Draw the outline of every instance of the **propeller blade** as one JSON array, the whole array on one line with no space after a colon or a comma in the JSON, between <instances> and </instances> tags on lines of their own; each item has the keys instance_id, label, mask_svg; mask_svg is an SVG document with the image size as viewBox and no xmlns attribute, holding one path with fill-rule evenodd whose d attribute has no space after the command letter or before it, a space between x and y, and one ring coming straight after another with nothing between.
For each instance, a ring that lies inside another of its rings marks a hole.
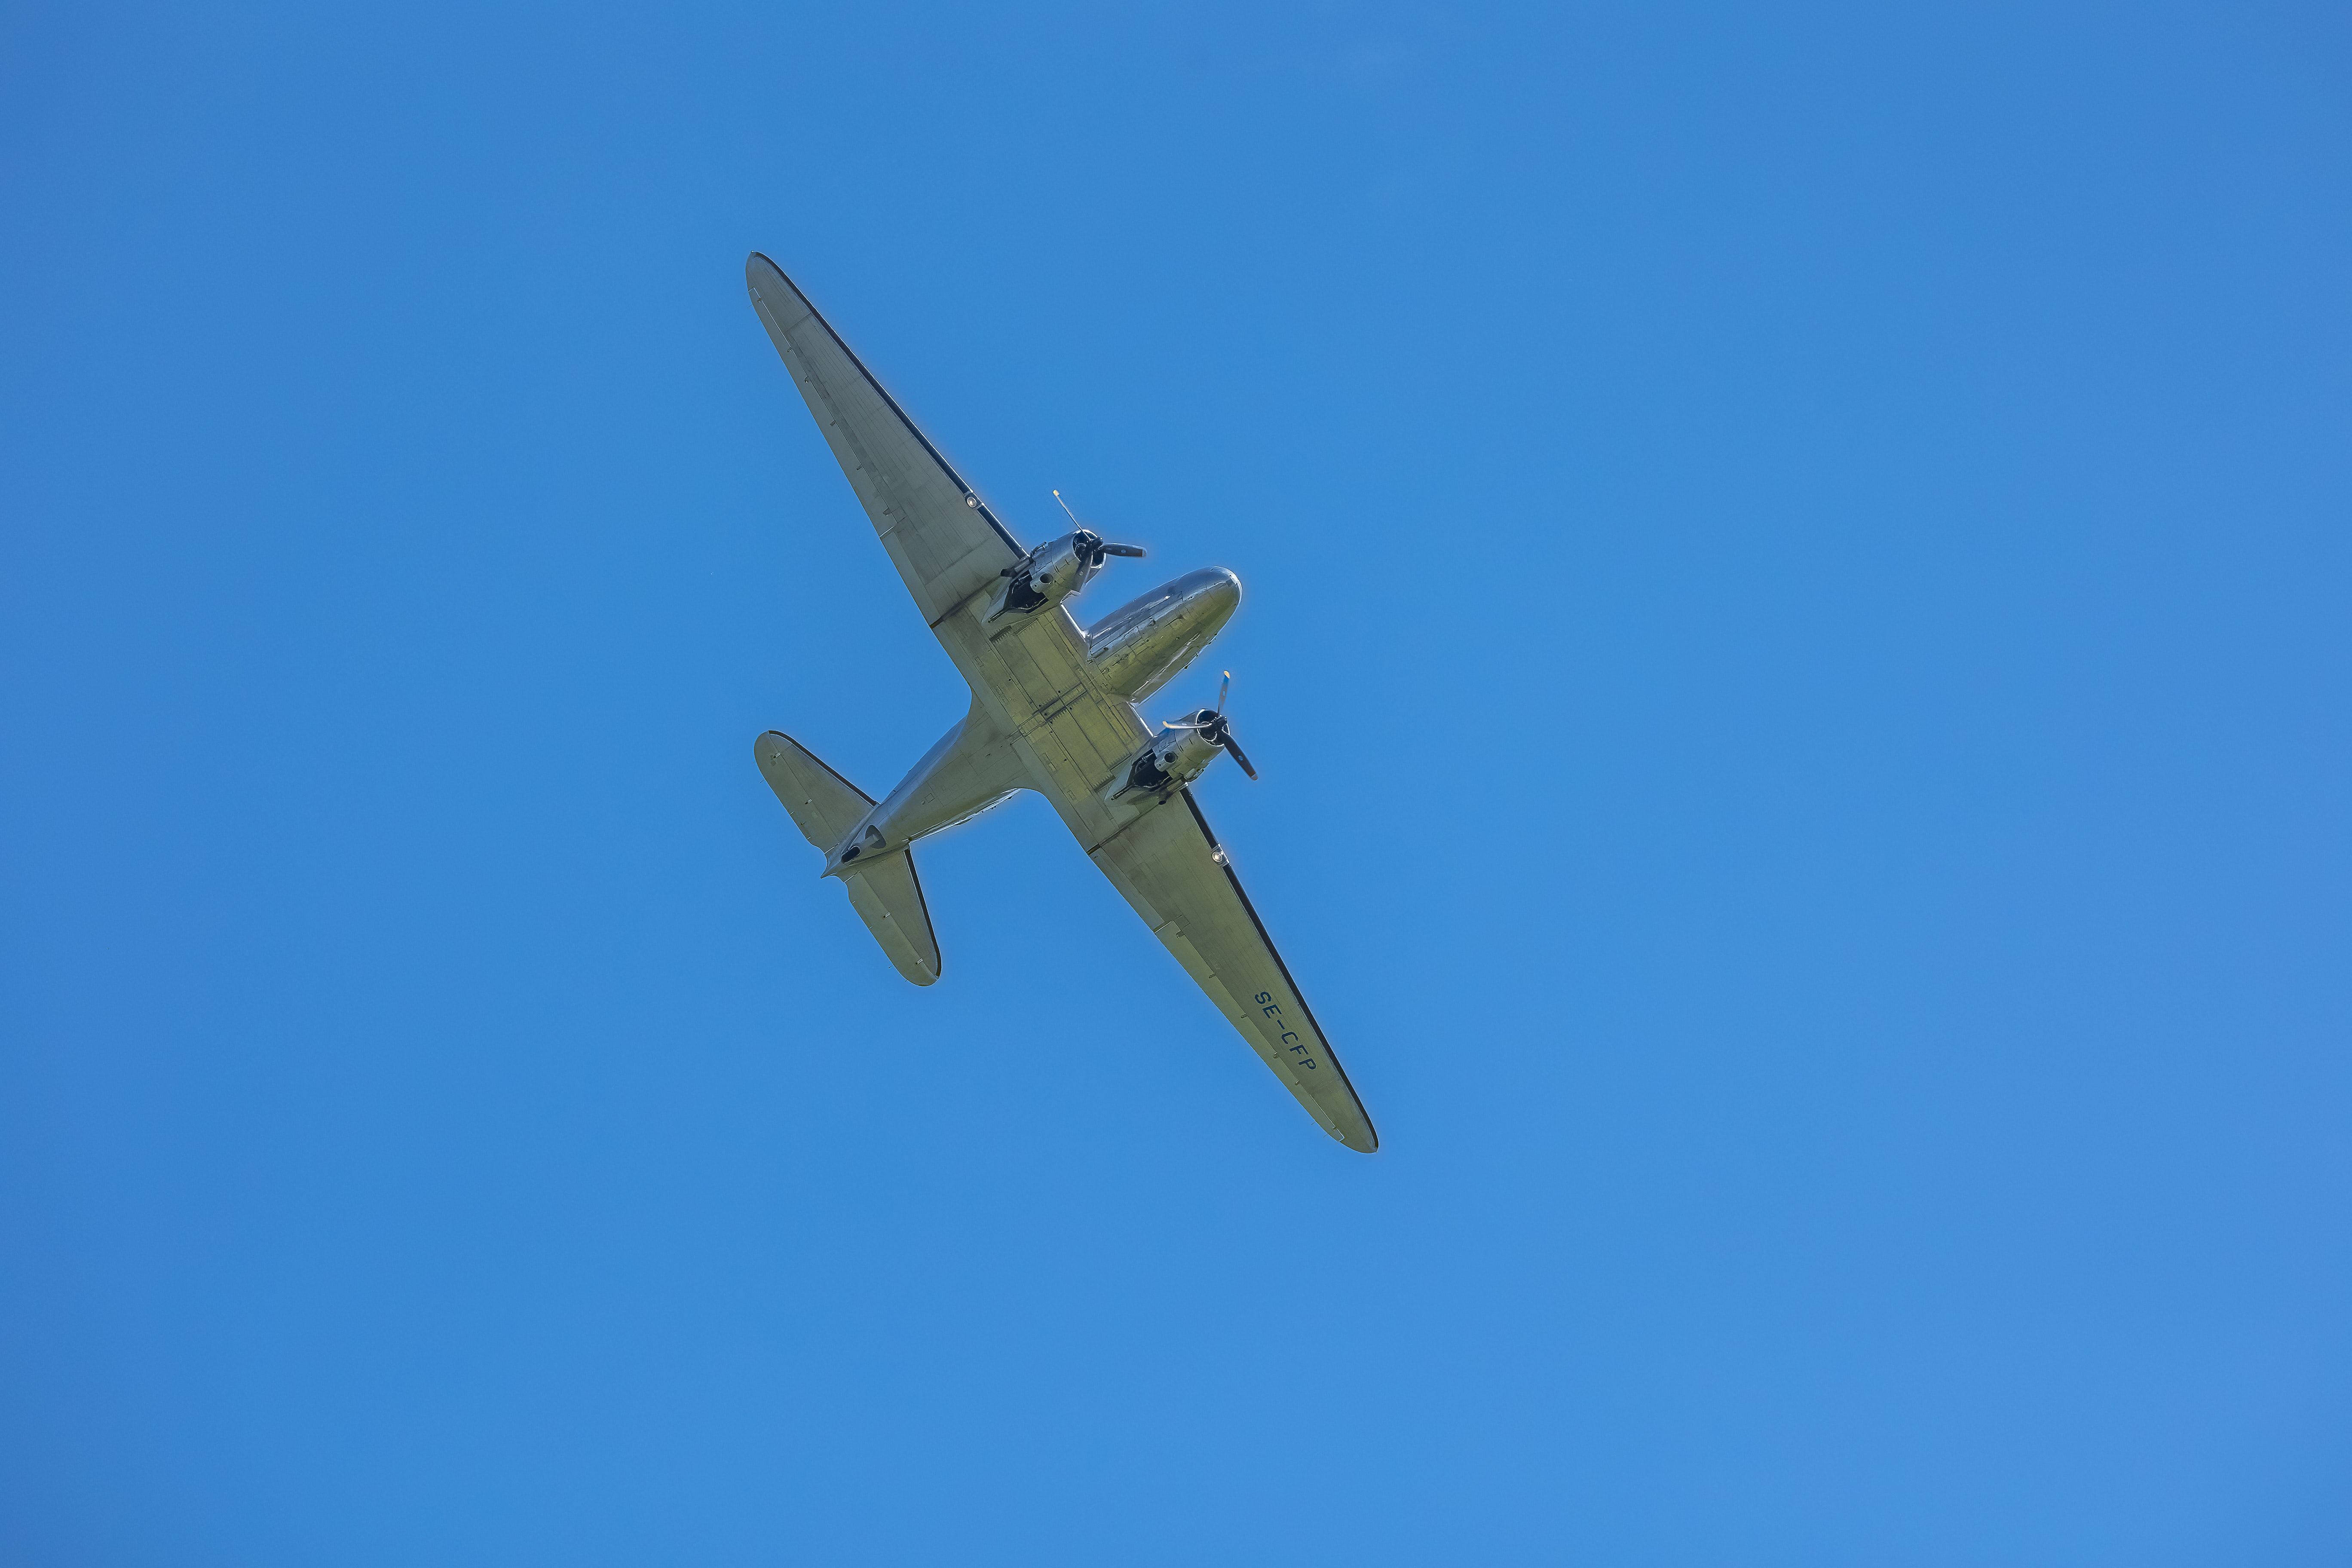
<instances>
[{"instance_id":1,"label":"propeller blade","mask_svg":"<svg viewBox=\"0 0 2352 1568\"><path fill-rule=\"evenodd\" d=\"M1256 781L1259 775L1233 738L1229 730L1223 736L1222 744L1250 779Z\"/></svg>"},{"instance_id":2,"label":"propeller blade","mask_svg":"<svg viewBox=\"0 0 2352 1568\"><path fill-rule=\"evenodd\" d=\"M1231 671L1223 671L1223 677L1221 686L1217 710L1220 715L1223 712L1232 679Z\"/></svg>"},{"instance_id":3,"label":"propeller blade","mask_svg":"<svg viewBox=\"0 0 2352 1568\"><path fill-rule=\"evenodd\" d=\"M1141 559L1147 552L1140 547L1106 542L1078 521L1061 492L1056 489L1052 491L1054 498L1077 530L1077 542L1081 552L1092 554L1094 564L1098 564L1105 555Z\"/></svg>"}]
</instances>

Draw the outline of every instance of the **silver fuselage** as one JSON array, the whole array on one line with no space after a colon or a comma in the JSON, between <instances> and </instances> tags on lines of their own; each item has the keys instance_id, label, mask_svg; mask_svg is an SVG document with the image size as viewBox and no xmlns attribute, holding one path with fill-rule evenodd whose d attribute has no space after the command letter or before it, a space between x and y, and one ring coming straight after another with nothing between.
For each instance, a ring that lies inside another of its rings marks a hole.
<instances>
[{"instance_id":1,"label":"silver fuselage","mask_svg":"<svg viewBox=\"0 0 2352 1568\"><path fill-rule=\"evenodd\" d=\"M973 706L828 856L825 875L838 875L977 815L1034 780L1015 739L1084 715L1082 710L1109 700L1133 708L1195 659L1234 615L1242 596L1238 576L1223 568L1203 568L1160 585L1082 630L1071 614L1067 595L1024 615L1004 613L999 600L980 595L950 614L971 623L962 638L985 682L975 679ZM1130 792L1111 808L1122 822L1160 803L1159 796ZM1131 734L1118 742L1132 754ZM1147 736L1155 731L1136 715Z\"/></svg>"}]
</instances>

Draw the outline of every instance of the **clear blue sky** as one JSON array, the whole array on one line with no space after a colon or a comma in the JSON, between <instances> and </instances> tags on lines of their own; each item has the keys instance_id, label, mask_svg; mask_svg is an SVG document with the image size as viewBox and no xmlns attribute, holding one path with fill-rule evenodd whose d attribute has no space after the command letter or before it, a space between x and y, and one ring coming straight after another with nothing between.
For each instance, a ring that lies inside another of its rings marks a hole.
<instances>
[{"instance_id":1,"label":"clear blue sky","mask_svg":"<svg viewBox=\"0 0 2352 1568\"><path fill-rule=\"evenodd\" d=\"M2352 1555L2352 27L2334 7L1552 8L1248 5L145 8L17 5L0 19L0 1561L50 1565L1013 1563L2339 1564ZM1059 531L1048 488L1151 551L1081 601L1093 613L1196 564L1238 571L1244 608L1162 709L1208 699L1223 667L1261 784L1220 766L1200 795L1382 1131L1370 1160L1321 1136L1030 795L919 854L946 962L932 991L898 981L760 780L750 742L779 726L878 794L964 704L743 298L750 249L786 267L1024 539Z\"/></svg>"}]
</instances>

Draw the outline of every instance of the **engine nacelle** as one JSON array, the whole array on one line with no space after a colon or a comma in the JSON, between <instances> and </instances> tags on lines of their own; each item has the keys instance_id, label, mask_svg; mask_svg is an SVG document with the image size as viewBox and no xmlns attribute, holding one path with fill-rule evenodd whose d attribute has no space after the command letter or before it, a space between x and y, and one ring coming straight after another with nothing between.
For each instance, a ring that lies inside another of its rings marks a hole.
<instances>
[{"instance_id":1,"label":"engine nacelle","mask_svg":"<svg viewBox=\"0 0 2352 1568\"><path fill-rule=\"evenodd\" d=\"M1035 547L1022 562L1006 571L1004 583L990 603L982 622L992 623L1006 616L1030 616L1049 607L1079 590L1100 570L1104 559L1103 542L1090 531L1083 530Z\"/></svg>"},{"instance_id":2,"label":"engine nacelle","mask_svg":"<svg viewBox=\"0 0 2352 1568\"><path fill-rule=\"evenodd\" d=\"M1223 750L1202 728L1164 728L1148 747L1134 757L1115 777L1102 795L1107 802L1139 795L1166 795L1197 779ZM1213 717L1213 710L1203 710L1198 718Z\"/></svg>"}]
</instances>

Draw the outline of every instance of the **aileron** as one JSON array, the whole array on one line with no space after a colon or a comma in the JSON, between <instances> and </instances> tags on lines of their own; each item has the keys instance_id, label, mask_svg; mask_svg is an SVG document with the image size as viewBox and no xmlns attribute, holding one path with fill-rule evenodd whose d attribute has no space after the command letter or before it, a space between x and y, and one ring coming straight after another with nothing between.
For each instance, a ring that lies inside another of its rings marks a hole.
<instances>
[{"instance_id":1,"label":"aileron","mask_svg":"<svg viewBox=\"0 0 2352 1568\"><path fill-rule=\"evenodd\" d=\"M1313 1118L1349 1147L1370 1152L1378 1138L1351 1083L1188 789L1097 847L1092 858Z\"/></svg>"}]
</instances>

